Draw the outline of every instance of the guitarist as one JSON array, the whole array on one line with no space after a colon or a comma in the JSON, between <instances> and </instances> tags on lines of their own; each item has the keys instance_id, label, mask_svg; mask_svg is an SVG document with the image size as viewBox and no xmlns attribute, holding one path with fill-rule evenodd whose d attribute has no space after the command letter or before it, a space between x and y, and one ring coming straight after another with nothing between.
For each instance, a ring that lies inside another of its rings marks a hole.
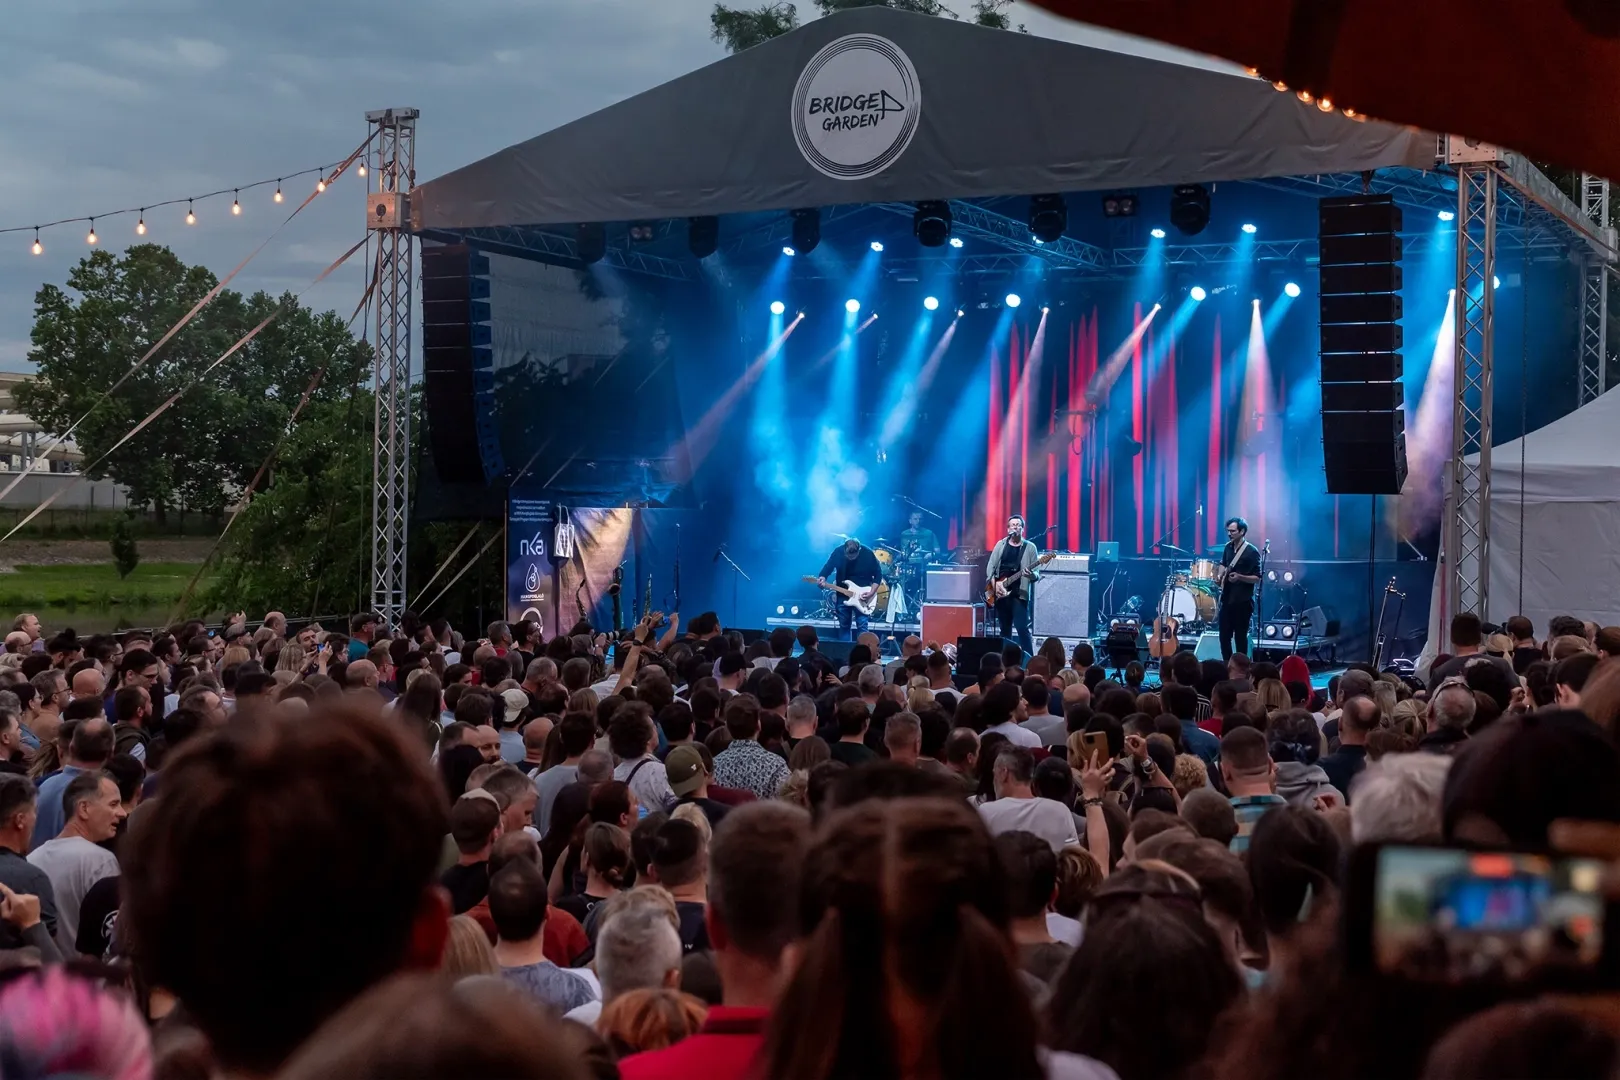
<instances>
[{"instance_id":1,"label":"guitarist","mask_svg":"<svg viewBox=\"0 0 1620 1080\"><path fill-rule=\"evenodd\" d=\"M819 586L826 586L830 581L840 584L851 584L863 590L879 585L882 579L881 567L873 551L852 536L831 553L816 579ZM842 640L854 640L854 635L868 631L869 619L866 614L844 603L837 603L835 607Z\"/></svg>"},{"instance_id":2,"label":"guitarist","mask_svg":"<svg viewBox=\"0 0 1620 1080\"><path fill-rule=\"evenodd\" d=\"M1261 581L1259 550L1246 539L1248 524L1242 517L1232 517L1225 524L1228 541L1223 551L1219 575L1221 591L1218 618L1219 642L1223 661L1229 659L1234 650L1247 656L1249 648L1248 634L1253 611L1255 587Z\"/></svg>"},{"instance_id":3,"label":"guitarist","mask_svg":"<svg viewBox=\"0 0 1620 1080\"><path fill-rule=\"evenodd\" d=\"M1017 575L1007 583L1008 594L994 604L1002 638L1014 638L1027 656L1033 652L1030 605L1032 584L1040 575L1036 565L1039 554L1034 543L1025 539L1026 523L1020 515L1012 515L1007 521L1007 536L996 544L990 555L987 567L987 577L993 581Z\"/></svg>"}]
</instances>

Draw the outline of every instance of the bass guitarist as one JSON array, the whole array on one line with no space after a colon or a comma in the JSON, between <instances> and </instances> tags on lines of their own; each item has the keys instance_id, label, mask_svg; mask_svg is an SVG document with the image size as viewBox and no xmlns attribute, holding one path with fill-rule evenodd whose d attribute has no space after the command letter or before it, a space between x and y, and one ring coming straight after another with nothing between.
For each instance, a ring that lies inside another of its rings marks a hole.
<instances>
[{"instance_id":1,"label":"bass guitarist","mask_svg":"<svg viewBox=\"0 0 1620 1080\"><path fill-rule=\"evenodd\" d=\"M1218 620L1219 642L1223 662L1229 659L1234 650L1247 655L1249 650L1249 628L1254 609L1255 586L1260 583L1260 557L1258 549L1246 539L1248 524L1242 517L1231 517L1225 523L1228 541L1224 548L1217 576L1220 592Z\"/></svg>"},{"instance_id":2,"label":"bass guitarist","mask_svg":"<svg viewBox=\"0 0 1620 1080\"><path fill-rule=\"evenodd\" d=\"M997 600L993 606L1003 638L1014 638L1027 656L1033 653L1030 604L1032 585L1040 576L1038 566L1039 554L1034 543L1025 538L1026 524L1021 515L1012 515L1007 522L1007 535L994 546L987 563L987 579L992 582L1010 578L1006 584L1006 595Z\"/></svg>"},{"instance_id":3,"label":"bass guitarist","mask_svg":"<svg viewBox=\"0 0 1620 1080\"><path fill-rule=\"evenodd\" d=\"M830 554L815 580L819 586L826 587L829 581L854 588L864 593L868 590L876 590L882 579L881 567L873 551L860 542L858 538L851 536ZM841 638L852 641L857 634L867 632L869 622L868 613L841 602L835 605Z\"/></svg>"}]
</instances>

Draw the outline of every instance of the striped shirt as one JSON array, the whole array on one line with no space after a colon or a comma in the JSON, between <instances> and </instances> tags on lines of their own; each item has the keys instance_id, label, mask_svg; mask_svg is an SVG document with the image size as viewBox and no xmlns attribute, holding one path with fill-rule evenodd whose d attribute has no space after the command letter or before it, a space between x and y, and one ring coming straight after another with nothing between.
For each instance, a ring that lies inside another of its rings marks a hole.
<instances>
[{"instance_id":1,"label":"striped shirt","mask_svg":"<svg viewBox=\"0 0 1620 1080\"><path fill-rule=\"evenodd\" d=\"M1285 798L1274 794L1232 797L1230 801L1234 810L1238 831L1229 844L1231 852L1241 854L1247 850L1252 832L1259 819L1274 808L1287 805Z\"/></svg>"}]
</instances>

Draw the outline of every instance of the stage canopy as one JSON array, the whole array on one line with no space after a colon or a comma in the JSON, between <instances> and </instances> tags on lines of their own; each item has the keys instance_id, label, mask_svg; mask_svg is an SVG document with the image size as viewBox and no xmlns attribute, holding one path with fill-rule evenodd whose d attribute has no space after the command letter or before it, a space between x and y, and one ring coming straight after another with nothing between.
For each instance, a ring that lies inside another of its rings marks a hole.
<instances>
[{"instance_id":1,"label":"stage canopy","mask_svg":"<svg viewBox=\"0 0 1620 1080\"><path fill-rule=\"evenodd\" d=\"M1489 589L1490 611L1482 613L1488 621L1501 622L1516 612L1532 619L1540 635L1553 615L1570 614L1605 625L1620 624L1620 464L1615 455L1615 432L1620 430L1620 392L1612 391L1547 426L1492 449ZM1428 655L1446 648L1447 626L1451 613L1441 592L1449 577L1438 573L1432 602Z\"/></svg>"},{"instance_id":2,"label":"stage canopy","mask_svg":"<svg viewBox=\"0 0 1620 1080\"><path fill-rule=\"evenodd\" d=\"M956 199L1434 167L1436 136L1419 130L1325 113L1261 80L880 7L842 11L423 184L411 194L412 222L418 232L734 214L847 204Z\"/></svg>"}]
</instances>

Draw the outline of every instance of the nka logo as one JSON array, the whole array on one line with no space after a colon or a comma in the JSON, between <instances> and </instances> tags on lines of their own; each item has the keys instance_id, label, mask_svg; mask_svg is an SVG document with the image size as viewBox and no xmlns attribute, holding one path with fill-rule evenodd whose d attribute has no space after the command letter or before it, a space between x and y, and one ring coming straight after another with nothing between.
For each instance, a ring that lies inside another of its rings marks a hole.
<instances>
[{"instance_id":1,"label":"nka logo","mask_svg":"<svg viewBox=\"0 0 1620 1080\"><path fill-rule=\"evenodd\" d=\"M532 538L519 541L519 555L523 557L545 557L546 543L543 532L537 531Z\"/></svg>"},{"instance_id":2,"label":"nka logo","mask_svg":"<svg viewBox=\"0 0 1620 1080\"><path fill-rule=\"evenodd\" d=\"M922 99L917 73L908 56L892 41L874 34L855 34L839 38L818 51L801 74L795 87L791 116L796 143L807 161L818 171L834 179L855 180L874 176L886 170L907 148L918 127Z\"/></svg>"}]
</instances>

